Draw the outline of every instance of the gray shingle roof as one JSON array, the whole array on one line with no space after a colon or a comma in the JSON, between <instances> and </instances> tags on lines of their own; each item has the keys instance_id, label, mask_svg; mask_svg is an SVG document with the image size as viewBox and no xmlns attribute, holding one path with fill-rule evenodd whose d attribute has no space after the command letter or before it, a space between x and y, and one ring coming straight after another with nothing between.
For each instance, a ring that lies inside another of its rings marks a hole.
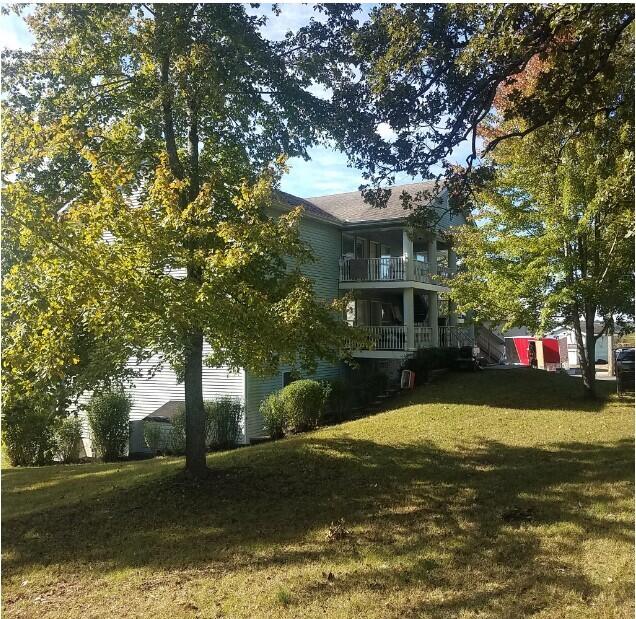
<instances>
[{"instance_id":1,"label":"gray shingle roof","mask_svg":"<svg viewBox=\"0 0 636 619\"><path fill-rule=\"evenodd\" d=\"M323 212L327 213L344 223L354 223L405 218L410 213L403 208L400 196L403 191L414 194L421 191L434 189L435 182L421 182L394 186L386 208L376 208L365 202L360 191L339 194L307 198L303 203L309 203Z\"/></svg>"},{"instance_id":2,"label":"gray shingle roof","mask_svg":"<svg viewBox=\"0 0 636 619\"><path fill-rule=\"evenodd\" d=\"M336 216L322 209L315 204L307 200L279 190L277 193L282 202L285 207L293 208L297 206L302 206L306 213L313 215L322 219L336 223L343 223Z\"/></svg>"}]
</instances>

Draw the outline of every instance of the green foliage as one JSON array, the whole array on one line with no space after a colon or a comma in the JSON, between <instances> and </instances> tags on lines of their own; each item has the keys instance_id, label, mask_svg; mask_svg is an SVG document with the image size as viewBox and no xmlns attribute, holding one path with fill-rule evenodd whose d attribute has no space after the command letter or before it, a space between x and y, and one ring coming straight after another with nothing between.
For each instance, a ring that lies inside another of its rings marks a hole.
<instances>
[{"instance_id":1,"label":"green foliage","mask_svg":"<svg viewBox=\"0 0 636 619\"><path fill-rule=\"evenodd\" d=\"M302 432L316 427L322 418L329 390L324 384L314 380L302 379L293 382L282 389L269 395L261 404L260 411L265 421L265 427L269 435L273 438L279 438L287 434Z\"/></svg>"},{"instance_id":2,"label":"green foliage","mask_svg":"<svg viewBox=\"0 0 636 619\"><path fill-rule=\"evenodd\" d=\"M325 391L320 382L308 379L301 379L291 383L281 390L280 397L284 413L286 432L296 433L315 428L318 424L323 414L325 401Z\"/></svg>"},{"instance_id":3,"label":"green foliage","mask_svg":"<svg viewBox=\"0 0 636 619\"><path fill-rule=\"evenodd\" d=\"M47 388L58 380L84 374L79 350L87 350L91 374L102 379L132 355L159 352L176 367L200 363L203 337L211 344L210 364L225 364L267 374L283 363L299 363L310 369L318 358L339 358L350 329L339 320L340 303L316 299L310 279L286 265L289 258L302 267L312 256L298 236L299 209L283 207L275 191L285 167L285 156L302 156L332 122L324 101L308 92L313 64L286 64L291 41L271 43L260 34L264 19L248 15L244 5L195 4L154 5L151 11L132 5L88 5L79 10L63 5L37 5L28 20L35 40L32 49L3 56L5 96L3 110L4 166L3 222L12 258L4 282L7 329L3 371L16 375L16 384L34 391L41 387L35 376L44 376ZM187 373L191 427L203 435L205 423L200 376ZM205 468L204 444L193 440L188 466ZM86 335L95 343L80 347L74 338ZM68 325L79 325L77 335Z\"/></svg>"},{"instance_id":4,"label":"green foliage","mask_svg":"<svg viewBox=\"0 0 636 619\"><path fill-rule=\"evenodd\" d=\"M205 445L212 449L229 449L237 445L241 433L241 423L244 413L244 408L240 401L231 397L222 397L217 399L204 402L205 418ZM167 451L176 454L184 454L186 445L186 412L184 406L179 411L172 419L172 425L167 442Z\"/></svg>"},{"instance_id":5,"label":"green foliage","mask_svg":"<svg viewBox=\"0 0 636 619\"><path fill-rule=\"evenodd\" d=\"M82 431L83 424L81 418L74 416L70 416L57 422L55 426L55 434L56 454L63 463L75 463L79 461L81 451Z\"/></svg>"},{"instance_id":6,"label":"green foliage","mask_svg":"<svg viewBox=\"0 0 636 619\"><path fill-rule=\"evenodd\" d=\"M165 433L164 428L167 424L150 420L145 420L143 423L144 442L154 455L165 453L167 446L166 431Z\"/></svg>"},{"instance_id":7,"label":"green foliage","mask_svg":"<svg viewBox=\"0 0 636 619\"><path fill-rule=\"evenodd\" d=\"M349 380L350 387L352 391L355 404L364 408L370 404L381 394L386 390L388 382L388 378L385 373L366 367L362 367L354 370L350 373Z\"/></svg>"},{"instance_id":8,"label":"green foliage","mask_svg":"<svg viewBox=\"0 0 636 619\"><path fill-rule=\"evenodd\" d=\"M131 407L131 400L123 391L114 390L98 393L93 395L87 407L87 413L94 450L104 461L113 461L124 456L129 440L129 415Z\"/></svg>"},{"instance_id":9,"label":"green foliage","mask_svg":"<svg viewBox=\"0 0 636 619\"><path fill-rule=\"evenodd\" d=\"M55 417L50 407L33 400L24 400L9 406L3 406L2 417L2 438L10 463L14 466L39 466L51 463L56 453L55 432Z\"/></svg>"},{"instance_id":10,"label":"green foliage","mask_svg":"<svg viewBox=\"0 0 636 619\"><path fill-rule=\"evenodd\" d=\"M182 406L179 412L172 417L172 427L168 443L168 451L173 454L179 455L185 453L186 441L185 411L185 407Z\"/></svg>"},{"instance_id":11,"label":"green foliage","mask_svg":"<svg viewBox=\"0 0 636 619\"><path fill-rule=\"evenodd\" d=\"M451 284L460 311L472 311L477 320L492 320L511 325L524 325L541 334L559 324L570 325L577 335L586 388L593 393L594 371L594 333L592 328L585 329L591 338L584 343L580 327L581 321L592 323L599 315L610 333L621 320L633 316L634 310L634 184L633 118L618 112L597 114L591 123L575 126L555 124L536 131L524 138L502 143L489 159L493 169L492 179L481 186L475 218L478 225L459 229L456 234L458 250L463 256L463 269ZM522 121L507 121L523 129ZM500 125L495 118L493 131Z\"/></svg>"},{"instance_id":12,"label":"green foliage","mask_svg":"<svg viewBox=\"0 0 636 619\"><path fill-rule=\"evenodd\" d=\"M356 399L354 391L351 385L341 378L339 378L324 383L325 399L325 418L333 422L338 423L346 420L351 417L352 410L356 403Z\"/></svg>"},{"instance_id":13,"label":"green foliage","mask_svg":"<svg viewBox=\"0 0 636 619\"><path fill-rule=\"evenodd\" d=\"M444 169L453 207L460 208L473 186L455 164L456 146L470 144L469 168L477 165L479 152L492 152L512 136L527 134L556 122L572 126L590 121L600 109L634 118L634 6L625 4L481 3L464 4L454 3L381 3L370 10L370 19L355 29L349 45L343 44L340 23L334 18L330 47L338 49L344 46L362 78L354 82L349 74L341 71L341 59L331 65L333 87L342 125L340 138L354 165L364 170L373 187L387 186L399 173L433 179L433 169ZM520 118L523 128L504 126L498 132L486 135L480 131L483 121L503 96L506 100L505 119ZM440 215L432 210L430 196L424 193L412 201L414 221L431 227ZM369 192L369 199L381 206L388 195L382 190ZM323 24L315 24L308 29L318 38ZM533 68L531 88L527 88L526 72Z\"/></svg>"},{"instance_id":14,"label":"green foliage","mask_svg":"<svg viewBox=\"0 0 636 619\"><path fill-rule=\"evenodd\" d=\"M259 409L265 424L265 429L270 437L274 439L282 438L285 434L286 423L285 410L279 390L270 394L262 401Z\"/></svg>"},{"instance_id":15,"label":"green foliage","mask_svg":"<svg viewBox=\"0 0 636 619\"><path fill-rule=\"evenodd\" d=\"M455 347L441 348L435 347L419 349L414 356L406 360L404 364L404 368L415 372L416 383L420 385L427 380L432 371L442 369L452 369L459 354L459 349Z\"/></svg>"},{"instance_id":16,"label":"green foliage","mask_svg":"<svg viewBox=\"0 0 636 619\"><path fill-rule=\"evenodd\" d=\"M208 430L207 439L211 448L216 449L228 449L236 446L240 437L241 431L241 424L244 414L244 408L241 402L235 398L229 397L223 397L212 401L205 403L207 426Z\"/></svg>"}]
</instances>

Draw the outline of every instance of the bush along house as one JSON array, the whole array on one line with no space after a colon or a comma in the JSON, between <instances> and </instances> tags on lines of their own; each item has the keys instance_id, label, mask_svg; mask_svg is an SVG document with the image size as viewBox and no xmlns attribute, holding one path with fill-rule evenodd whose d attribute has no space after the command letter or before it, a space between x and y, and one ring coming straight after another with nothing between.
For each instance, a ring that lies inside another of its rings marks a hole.
<instances>
[{"instance_id":1,"label":"bush along house","mask_svg":"<svg viewBox=\"0 0 636 619\"><path fill-rule=\"evenodd\" d=\"M448 213L446 193L443 189L436 199L440 220L434 233L409 229L400 196L403 190L413 193L433 188L433 184L417 183L394 188L386 208L379 209L365 203L361 194L357 192L303 199L280 192L280 213L300 205L304 208L300 229L300 237L312 250L315 260L302 268L312 278L316 294L325 299L332 299L349 293L353 300L348 304L345 320L367 332L369 347L352 352L362 371L381 371L396 380L402 363L419 349L429 347L455 347L473 344L473 331L454 311L444 280L454 274L456 267L456 254L443 238L442 230L466 223L462 216ZM258 410L267 395L292 381L292 367L280 367L276 375L264 377L245 371L233 372L228 367L203 367L204 400L228 396L241 400L244 406L241 442L246 443L265 437L264 422ZM183 386L168 366L150 377L133 379L129 387L133 403L131 413L131 453L145 450L141 420L151 417L171 417L183 401ZM312 377L318 380L347 379L349 368L345 363L319 362ZM158 361L152 358L134 368L142 375Z\"/></svg>"}]
</instances>

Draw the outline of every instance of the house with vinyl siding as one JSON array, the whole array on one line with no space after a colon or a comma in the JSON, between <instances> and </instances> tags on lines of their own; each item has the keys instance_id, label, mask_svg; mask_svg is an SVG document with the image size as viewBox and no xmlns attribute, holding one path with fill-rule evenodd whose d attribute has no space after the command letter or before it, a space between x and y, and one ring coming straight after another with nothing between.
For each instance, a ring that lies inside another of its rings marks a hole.
<instances>
[{"instance_id":1,"label":"house with vinyl siding","mask_svg":"<svg viewBox=\"0 0 636 619\"><path fill-rule=\"evenodd\" d=\"M432 188L432 184L416 183L395 188L385 209L374 208L365 203L360 193L355 192L304 199L281 192L277 208L281 213L299 205L304 208L299 233L313 253L315 261L304 266L303 270L313 281L315 293L326 301L350 292L353 298L343 319L367 332L372 342L368 349L353 351L363 371L371 365L396 377L402 362L419 348L434 346L457 346L472 343L472 332L455 312L443 280L455 273L456 256L442 234L445 229L465 223L463 216L449 213L446 193L443 189L436 200L440 215L435 234L409 228L400 197L401 191L416 192ZM245 414L242 426L242 442L247 443L265 436L264 423L259 411L260 404L267 395L283 387L289 381L291 368L283 366L272 376L262 377L243 370L236 372L226 367L203 367L203 394L205 400L223 396L235 397L244 404ZM132 426L153 415L161 415L183 401L183 386L168 365L146 378L157 360L151 359L135 366L141 376L130 382L129 390L133 403L131 415ZM343 363L319 362L312 378L321 379L346 378L347 366ZM137 429L130 451L144 450L142 432Z\"/></svg>"}]
</instances>

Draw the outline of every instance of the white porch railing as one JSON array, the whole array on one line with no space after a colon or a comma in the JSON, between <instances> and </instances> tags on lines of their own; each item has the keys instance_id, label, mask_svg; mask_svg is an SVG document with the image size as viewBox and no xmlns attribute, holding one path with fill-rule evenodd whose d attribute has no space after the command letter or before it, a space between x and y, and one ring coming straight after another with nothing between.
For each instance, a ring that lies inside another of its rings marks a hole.
<instances>
[{"instance_id":1,"label":"white porch railing","mask_svg":"<svg viewBox=\"0 0 636 619\"><path fill-rule=\"evenodd\" d=\"M432 275L429 269L428 263L422 261L416 260L413 262L414 276L414 280L419 282L430 283L432 282Z\"/></svg>"},{"instance_id":2,"label":"white porch railing","mask_svg":"<svg viewBox=\"0 0 636 619\"><path fill-rule=\"evenodd\" d=\"M400 281L406 279L406 260L402 257L380 257L382 258L364 259L345 259L340 261L340 281Z\"/></svg>"},{"instance_id":3,"label":"white porch railing","mask_svg":"<svg viewBox=\"0 0 636 619\"><path fill-rule=\"evenodd\" d=\"M432 345L432 327L414 326L414 341L416 349L428 347Z\"/></svg>"},{"instance_id":4,"label":"white porch railing","mask_svg":"<svg viewBox=\"0 0 636 619\"><path fill-rule=\"evenodd\" d=\"M371 342L370 350L405 350L406 342L406 331L404 326L400 325L396 326L362 326L358 328L368 335Z\"/></svg>"},{"instance_id":5,"label":"white porch railing","mask_svg":"<svg viewBox=\"0 0 636 619\"><path fill-rule=\"evenodd\" d=\"M370 341L370 345L362 350L393 351L407 351L406 328L403 324L395 326L358 326L357 328L367 335ZM469 328L454 326L439 327L439 347L456 347L473 345L474 340ZM414 349L431 347L433 343L433 327L421 326L414 326Z\"/></svg>"}]
</instances>

